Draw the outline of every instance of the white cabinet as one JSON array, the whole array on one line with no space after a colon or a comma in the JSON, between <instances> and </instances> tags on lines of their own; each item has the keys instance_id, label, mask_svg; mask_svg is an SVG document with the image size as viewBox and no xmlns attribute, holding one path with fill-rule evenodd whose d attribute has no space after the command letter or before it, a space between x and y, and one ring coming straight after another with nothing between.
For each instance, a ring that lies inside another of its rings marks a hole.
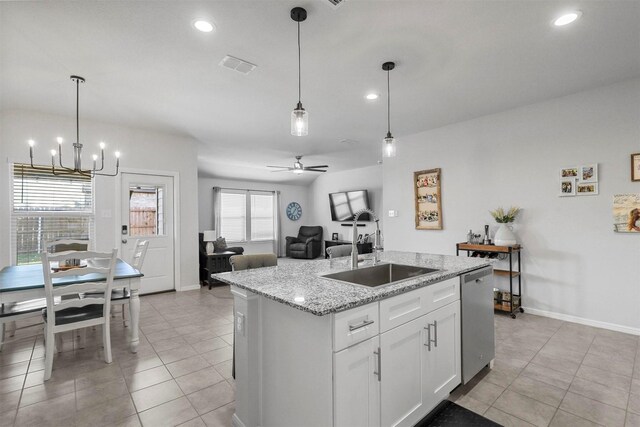
<instances>
[{"instance_id":1,"label":"white cabinet","mask_svg":"<svg viewBox=\"0 0 640 427\"><path fill-rule=\"evenodd\" d=\"M381 426L413 426L447 396L460 382L461 359L460 338L460 305L458 300L434 311L381 334L380 338L382 378L381 383Z\"/></svg>"},{"instance_id":2,"label":"white cabinet","mask_svg":"<svg viewBox=\"0 0 640 427\"><path fill-rule=\"evenodd\" d=\"M380 403L379 352L379 337L377 336L340 351L334 354L334 383L333 387L334 411L334 426L357 427L380 426Z\"/></svg>"},{"instance_id":3,"label":"white cabinet","mask_svg":"<svg viewBox=\"0 0 640 427\"><path fill-rule=\"evenodd\" d=\"M425 401L424 397L425 359L426 350L425 343L424 323L423 316L388 331L380 335L381 361L381 370L382 374L381 383L381 426L414 426L425 414L423 407Z\"/></svg>"},{"instance_id":4,"label":"white cabinet","mask_svg":"<svg viewBox=\"0 0 640 427\"><path fill-rule=\"evenodd\" d=\"M426 329L425 352L423 372L423 393L425 410L430 411L450 393L461 381L461 351L460 328L460 301L455 301L418 319Z\"/></svg>"}]
</instances>

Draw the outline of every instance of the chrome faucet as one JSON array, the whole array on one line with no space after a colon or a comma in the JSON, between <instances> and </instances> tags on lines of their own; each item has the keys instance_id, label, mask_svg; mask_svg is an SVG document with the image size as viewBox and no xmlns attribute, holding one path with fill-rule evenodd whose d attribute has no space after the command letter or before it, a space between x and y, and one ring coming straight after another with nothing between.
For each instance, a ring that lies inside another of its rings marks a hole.
<instances>
[{"instance_id":1,"label":"chrome faucet","mask_svg":"<svg viewBox=\"0 0 640 427\"><path fill-rule=\"evenodd\" d=\"M368 209L362 209L354 214L353 227L352 247L351 254L351 269L357 269L358 267L357 232L357 221L360 216L364 213L369 213L373 217L376 224L376 231L374 237L374 245L373 249L374 253L374 266L379 262L378 256L380 235L379 223L379 219L372 210Z\"/></svg>"}]
</instances>

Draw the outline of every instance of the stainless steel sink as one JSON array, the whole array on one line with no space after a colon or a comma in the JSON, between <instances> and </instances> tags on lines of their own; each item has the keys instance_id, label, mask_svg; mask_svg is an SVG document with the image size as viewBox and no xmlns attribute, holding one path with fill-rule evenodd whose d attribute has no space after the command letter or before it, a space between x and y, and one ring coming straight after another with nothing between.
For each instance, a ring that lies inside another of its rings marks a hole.
<instances>
[{"instance_id":1,"label":"stainless steel sink","mask_svg":"<svg viewBox=\"0 0 640 427\"><path fill-rule=\"evenodd\" d=\"M324 278L372 288L394 284L404 280L411 279L441 271L441 270L423 267L389 263L390 264L383 264L335 273L319 276Z\"/></svg>"}]
</instances>

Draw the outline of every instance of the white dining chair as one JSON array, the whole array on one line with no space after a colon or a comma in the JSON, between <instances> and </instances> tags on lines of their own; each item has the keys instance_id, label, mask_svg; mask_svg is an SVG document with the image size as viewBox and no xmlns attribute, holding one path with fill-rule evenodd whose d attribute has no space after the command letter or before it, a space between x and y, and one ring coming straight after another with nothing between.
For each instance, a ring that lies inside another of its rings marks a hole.
<instances>
[{"instance_id":1,"label":"white dining chair","mask_svg":"<svg viewBox=\"0 0 640 427\"><path fill-rule=\"evenodd\" d=\"M139 271L142 272L143 265L149 244L149 240L137 240L134 249L132 256L129 262L130 265ZM129 291L125 288L120 289L114 289L112 293L112 305L115 306L120 305L122 308L122 316L123 326L127 327L125 306L128 304L130 298Z\"/></svg>"},{"instance_id":2,"label":"white dining chair","mask_svg":"<svg viewBox=\"0 0 640 427\"><path fill-rule=\"evenodd\" d=\"M42 309L46 306L46 302L44 298L2 304L0 311L0 353L7 337L14 338L17 328L16 321L34 317L40 317ZM45 242L43 246L43 251L51 253L57 253L72 250L88 250L90 245L90 240L70 239L59 239ZM58 351L62 351L62 340L60 336L58 337ZM84 343L84 335L81 335L81 343ZM32 327L36 325L24 326L27 327Z\"/></svg>"},{"instance_id":3,"label":"white dining chair","mask_svg":"<svg viewBox=\"0 0 640 427\"><path fill-rule=\"evenodd\" d=\"M52 370L54 351L54 336L63 332L102 324L104 355L105 363L112 363L110 335L110 312L111 300L103 295L110 295L112 289L117 252L115 248L112 252L68 251L57 254L51 254L45 251L41 255L45 286L46 308L43 312L45 335L45 380L50 379ZM86 260L87 264L79 268L53 272L53 268L59 268L61 263L71 259L77 259ZM73 276L77 277L76 283L67 285L53 284ZM93 292L102 293L80 298L76 298L72 296ZM64 298L71 294L71 299ZM100 275L96 281L96 274Z\"/></svg>"}]
</instances>

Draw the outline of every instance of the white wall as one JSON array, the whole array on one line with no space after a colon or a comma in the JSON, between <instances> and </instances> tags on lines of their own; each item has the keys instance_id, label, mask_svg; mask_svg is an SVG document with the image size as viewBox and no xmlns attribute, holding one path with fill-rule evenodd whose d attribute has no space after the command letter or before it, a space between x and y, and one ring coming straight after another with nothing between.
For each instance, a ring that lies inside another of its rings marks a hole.
<instances>
[{"instance_id":1,"label":"white wall","mask_svg":"<svg viewBox=\"0 0 640 427\"><path fill-rule=\"evenodd\" d=\"M313 212L312 225L323 225L323 239L330 240L332 233L337 232L340 239L348 239L351 227L343 227L340 222L332 221L329 200L329 193L356 190L368 190L370 206L378 216L382 219L382 166L377 165L369 167L337 172L328 172L319 176L310 186L310 205ZM375 222L358 222L367 225L358 228L358 234L367 234L375 231ZM382 220L380 226L382 227Z\"/></svg>"},{"instance_id":2,"label":"white wall","mask_svg":"<svg viewBox=\"0 0 640 427\"><path fill-rule=\"evenodd\" d=\"M197 217L197 158L195 140L187 138L82 119L80 125L81 139L85 146L84 165L90 165L90 156L99 140L103 140L109 144L108 150L112 152L117 149L122 152L121 166L127 169L178 172L180 181L179 196L180 222L177 226L181 240L176 242L176 247L180 254L179 262L181 275L180 282L175 285L177 289L198 286ZM27 140L32 138L39 142L36 151L36 163L50 164L49 149L54 148L56 135L64 135L67 141L75 141L75 117L58 116L24 111L5 111L0 118L0 201L0 243L0 265L8 265L10 261L10 212L9 193L10 162L29 162ZM117 228L115 207L116 189L120 178L98 177L95 182L96 246L98 250L107 250L111 248L119 248L120 244L116 237ZM112 157L108 154L106 168L113 166ZM71 151L67 146L66 156L69 160Z\"/></svg>"},{"instance_id":3,"label":"white wall","mask_svg":"<svg viewBox=\"0 0 640 427\"><path fill-rule=\"evenodd\" d=\"M308 202L309 194L309 187L305 186L265 182L245 181L214 178L200 176L198 180L198 195L199 231L214 229L213 218L213 186L226 188L274 191L281 191L281 217L282 237L281 242L283 254L284 252L286 236L297 236L300 225L313 225L310 221L311 216ZM259 253L273 253L273 242L263 242L251 243L243 242L237 244L244 248L246 254ZM285 208L291 202L298 202L302 209L302 216L298 221L293 221L286 217ZM231 245L236 245L232 242L226 242Z\"/></svg>"},{"instance_id":4,"label":"white wall","mask_svg":"<svg viewBox=\"0 0 640 427\"><path fill-rule=\"evenodd\" d=\"M384 210L398 209L400 216L385 219L385 249L411 250L454 255L456 242L464 241L469 228L479 233L484 224L491 224L493 233L496 228L488 211L499 206L519 205L524 210L516 223L516 230L524 249L524 305L533 311L640 334L640 234L617 234L612 231L612 195L618 193L640 193L640 183L630 181L630 154L640 152L640 78L401 138L398 143L398 157L384 162ZM441 167L444 231L419 231L414 228L413 171ZM598 196L558 198L558 172L561 167L598 162L600 192Z\"/></svg>"}]
</instances>

